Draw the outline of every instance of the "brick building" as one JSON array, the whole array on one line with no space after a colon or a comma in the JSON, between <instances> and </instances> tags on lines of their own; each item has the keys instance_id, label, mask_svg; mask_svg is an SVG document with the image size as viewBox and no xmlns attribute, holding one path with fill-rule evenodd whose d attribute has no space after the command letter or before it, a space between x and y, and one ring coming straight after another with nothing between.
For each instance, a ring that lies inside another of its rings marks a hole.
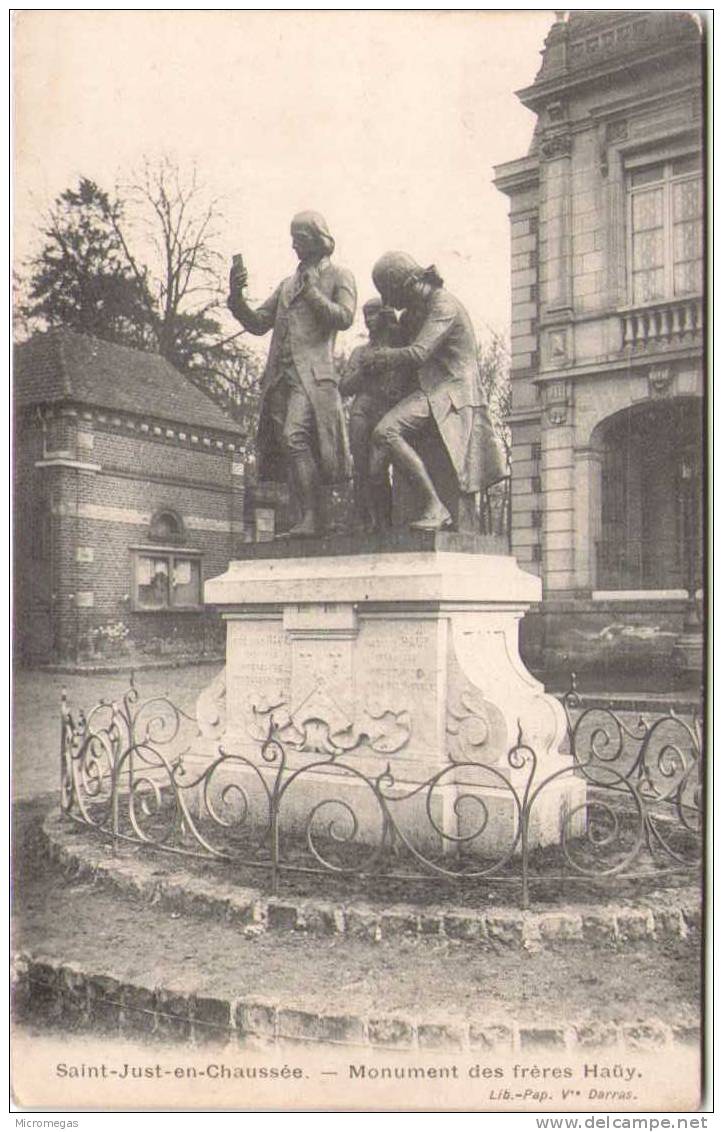
<instances>
[{"instance_id":1,"label":"brick building","mask_svg":"<svg viewBox=\"0 0 723 1132\"><path fill-rule=\"evenodd\" d=\"M202 609L203 580L225 571L243 527L244 481L239 427L163 358L65 330L37 335L16 348L14 381L16 406L15 481L15 626L17 658L23 663L72 662L99 655L190 654L219 651L223 637L215 615Z\"/></svg>"},{"instance_id":2,"label":"brick building","mask_svg":"<svg viewBox=\"0 0 723 1132\"><path fill-rule=\"evenodd\" d=\"M618 11L560 13L547 37L537 78L517 96L538 117L528 155L496 167L496 186L509 197L512 244L512 324L513 550L524 567L543 576L543 612L528 626L528 649L550 665L632 661L671 668L686 619L690 629L694 595L702 583L702 470L704 370L704 278L703 43L697 18L677 11Z\"/></svg>"}]
</instances>

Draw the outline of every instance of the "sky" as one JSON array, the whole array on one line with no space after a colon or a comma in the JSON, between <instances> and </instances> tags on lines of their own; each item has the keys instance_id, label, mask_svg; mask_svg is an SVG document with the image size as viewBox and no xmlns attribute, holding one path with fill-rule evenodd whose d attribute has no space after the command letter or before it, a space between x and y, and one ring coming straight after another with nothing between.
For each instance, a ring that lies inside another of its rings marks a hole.
<instances>
[{"instance_id":1,"label":"sky","mask_svg":"<svg viewBox=\"0 0 723 1132\"><path fill-rule=\"evenodd\" d=\"M506 332L510 320L508 200L492 186L493 165L525 155L535 120L513 93L534 80L546 34L554 18L552 11L243 12L215 11L32 11L15 13L15 253L20 262L38 245L38 223L56 195L84 174L109 190L144 159L166 154L184 166L196 162L209 195L220 198L223 217L215 244L225 259L242 251L249 274L248 299L261 302L296 265L287 231L292 214L307 208L323 213L336 240L336 259L355 273L361 303L372 293L371 266L377 257L391 248L405 250L423 264L436 263L450 290L465 303L480 334L489 326Z\"/></svg>"}]
</instances>

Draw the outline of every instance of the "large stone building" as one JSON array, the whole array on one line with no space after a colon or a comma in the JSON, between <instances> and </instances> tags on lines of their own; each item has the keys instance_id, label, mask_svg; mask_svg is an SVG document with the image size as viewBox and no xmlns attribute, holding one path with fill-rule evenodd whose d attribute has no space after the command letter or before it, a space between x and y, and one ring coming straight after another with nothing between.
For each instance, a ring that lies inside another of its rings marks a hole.
<instances>
[{"instance_id":1,"label":"large stone building","mask_svg":"<svg viewBox=\"0 0 723 1132\"><path fill-rule=\"evenodd\" d=\"M693 608L687 597L701 586L704 359L704 275L703 40L697 18L678 11L616 11L560 13L546 40L538 77L517 96L538 117L528 155L496 167L496 186L509 197L512 244L512 322L513 550L523 566L542 575L544 599L541 612L528 628L528 651L542 653L546 665L635 659L649 666L674 662L681 631Z\"/></svg>"},{"instance_id":2,"label":"large stone building","mask_svg":"<svg viewBox=\"0 0 723 1132\"><path fill-rule=\"evenodd\" d=\"M16 407L15 478L15 654L22 663L68 662L126 655L183 654L197 656L220 649L223 638L217 616L203 609L203 580L224 572L243 531L244 481L239 451L244 446L237 424L161 357L63 330L38 335L17 348L14 373Z\"/></svg>"}]
</instances>

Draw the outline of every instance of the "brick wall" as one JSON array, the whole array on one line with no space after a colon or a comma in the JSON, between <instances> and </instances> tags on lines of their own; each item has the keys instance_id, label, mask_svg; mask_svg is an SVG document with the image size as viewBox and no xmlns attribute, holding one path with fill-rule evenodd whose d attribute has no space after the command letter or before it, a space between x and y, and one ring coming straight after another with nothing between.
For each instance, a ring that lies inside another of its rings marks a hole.
<instances>
[{"instance_id":1,"label":"brick wall","mask_svg":"<svg viewBox=\"0 0 723 1132\"><path fill-rule=\"evenodd\" d=\"M243 532L243 480L228 438L210 437L191 428L143 429L141 420L118 420L83 411L71 416L54 414L43 425L38 413L29 413L20 425L16 454L16 636L20 661L73 661L90 657L99 646L98 628L121 622L128 628L127 642L104 648L117 655L218 652L224 639L220 619L211 611L182 610L142 611L132 609L134 548L169 543L151 535L150 520L156 512L170 510L182 518L183 532L173 542L200 552L201 582L224 571ZM44 509L48 515L48 539L40 540L39 527ZM39 560L38 543L42 543L46 561Z\"/></svg>"}]
</instances>

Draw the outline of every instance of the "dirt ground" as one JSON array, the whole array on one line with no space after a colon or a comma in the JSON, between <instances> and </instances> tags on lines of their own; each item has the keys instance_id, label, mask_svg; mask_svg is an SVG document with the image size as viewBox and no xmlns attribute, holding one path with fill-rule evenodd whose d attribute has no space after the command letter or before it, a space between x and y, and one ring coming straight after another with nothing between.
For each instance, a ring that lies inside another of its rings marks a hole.
<instances>
[{"instance_id":1,"label":"dirt ground","mask_svg":"<svg viewBox=\"0 0 723 1132\"><path fill-rule=\"evenodd\" d=\"M15 806L14 948L76 961L93 972L196 993L234 997L254 995L283 1001L286 1006L330 1012L347 1010L397 1012L452 1021L509 1019L533 1023L607 1021L627 1024L656 1018L668 1023L695 1025L700 998L698 953L692 940L601 948L567 944L560 949L530 954L516 949L492 953L470 943L441 939L396 939L375 944L344 937L308 938L301 933L271 933L247 939L239 928L213 920L178 916L93 887L89 882L70 881L48 863L41 849L40 826L54 799L45 797Z\"/></svg>"}]
</instances>

